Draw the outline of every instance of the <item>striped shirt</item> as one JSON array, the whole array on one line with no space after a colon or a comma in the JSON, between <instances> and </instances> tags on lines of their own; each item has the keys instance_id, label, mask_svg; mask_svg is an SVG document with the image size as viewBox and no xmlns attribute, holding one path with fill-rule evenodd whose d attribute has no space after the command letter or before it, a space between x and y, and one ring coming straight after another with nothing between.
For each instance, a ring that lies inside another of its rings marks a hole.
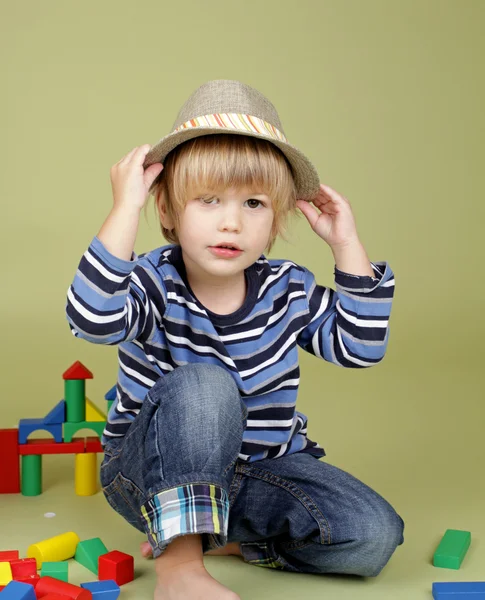
<instances>
[{"instance_id":1,"label":"striped shirt","mask_svg":"<svg viewBox=\"0 0 485 600\"><path fill-rule=\"evenodd\" d=\"M307 437L307 416L295 409L300 379L298 347L321 359L345 368L364 368L374 366L382 360L388 344L390 315L394 290L394 274L386 262L370 263L375 277L349 274L334 267L335 289L318 284L310 270L288 259L268 259L263 255L245 270L247 293L244 303L237 311L226 315L213 313L201 304L189 286L180 245L169 244L140 255L133 252L131 260L120 259L109 252L96 235L83 255L67 293L66 316L73 335L93 343L118 346L118 363L117 394L109 412L101 441L104 446L108 440L124 436L136 416L147 393L158 379L179 366L196 362L216 364L230 372L249 411L239 458L248 462L300 452L307 452L318 457L327 455L322 447Z\"/></svg>"}]
</instances>

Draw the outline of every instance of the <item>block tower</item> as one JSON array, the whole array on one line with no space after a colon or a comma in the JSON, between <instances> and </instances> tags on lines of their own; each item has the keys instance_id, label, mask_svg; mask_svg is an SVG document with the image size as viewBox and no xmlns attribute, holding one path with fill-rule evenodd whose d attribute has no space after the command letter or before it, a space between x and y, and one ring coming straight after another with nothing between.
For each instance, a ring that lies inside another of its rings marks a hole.
<instances>
[{"instance_id":1,"label":"block tower","mask_svg":"<svg viewBox=\"0 0 485 600\"><path fill-rule=\"evenodd\" d=\"M97 492L97 453L103 451L100 440L106 423L106 416L86 397L86 379L92 379L93 375L80 361L76 361L63 373L64 385L64 398L43 418L20 419L18 428L8 429L0 429L0 449L2 457L0 464L0 493L21 493L27 496L34 496L42 493L42 455L47 454L75 454L75 490L78 495L91 495ZM27 440L28 436L33 432L41 429L51 433L54 439L47 438ZM86 428L94 430L97 436L84 438L73 436L77 431ZM112 387L105 397L110 405L115 398L116 386ZM19 457L21 464L21 475L19 465Z\"/></svg>"}]
</instances>

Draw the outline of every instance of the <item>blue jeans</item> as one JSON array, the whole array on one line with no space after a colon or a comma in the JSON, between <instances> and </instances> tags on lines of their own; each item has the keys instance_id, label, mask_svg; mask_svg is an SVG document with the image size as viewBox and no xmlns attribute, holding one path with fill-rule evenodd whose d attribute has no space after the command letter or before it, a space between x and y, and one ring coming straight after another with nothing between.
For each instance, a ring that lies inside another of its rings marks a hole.
<instances>
[{"instance_id":1,"label":"blue jeans","mask_svg":"<svg viewBox=\"0 0 485 600\"><path fill-rule=\"evenodd\" d=\"M244 561L259 566L298 572L350 574L373 577L380 573L403 538L404 522L387 501L352 475L309 454L299 453L248 463L238 458L247 419L247 410L233 378L221 366L197 363L179 367L159 379L149 391L141 406L139 413L124 437L108 441L100 473L103 492L112 508L134 527L146 534L156 559L174 538L191 533L201 535L203 552L239 541Z\"/></svg>"}]
</instances>

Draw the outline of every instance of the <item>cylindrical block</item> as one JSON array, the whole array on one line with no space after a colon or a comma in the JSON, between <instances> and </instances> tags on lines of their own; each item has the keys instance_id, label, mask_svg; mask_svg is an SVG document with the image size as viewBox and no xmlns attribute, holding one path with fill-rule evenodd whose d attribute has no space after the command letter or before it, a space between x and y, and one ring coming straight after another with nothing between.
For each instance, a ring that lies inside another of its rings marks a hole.
<instances>
[{"instance_id":1,"label":"cylindrical block","mask_svg":"<svg viewBox=\"0 0 485 600\"><path fill-rule=\"evenodd\" d=\"M42 494L42 455L21 455L21 494L27 496L34 496Z\"/></svg>"},{"instance_id":2,"label":"cylindrical block","mask_svg":"<svg viewBox=\"0 0 485 600\"><path fill-rule=\"evenodd\" d=\"M76 551L77 545L80 541L79 536L73 532L67 532L39 542L29 546L27 552L27 557L32 557L36 559L37 569L41 569L43 561L55 562L60 561L67 560L74 557Z\"/></svg>"},{"instance_id":3,"label":"cylindrical block","mask_svg":"<svg viewBox=\"0 0 485 600\"><path fill-rule=\"evenodd\" d=\"M84 421L86 412L85 384L85 380L79 379L65 379L65 390L66 416L66 421L71 422L77 422Z\"/></svg>"},{"instance_id":4,"label":"cylindrical block","mask_svg":"<svg viewBox=\"0 0 485 600\"><path fill-rule=\"evenodd\" d=\"M97 491L97 453L78 453L75 457L75 494L82 496L87 496L95 494Z\"/></svg>"},{"instance_id":5,"label":"cylindrical block","mask_svg":"<svg viewBox=\"0 0 485 600\"><path fill-rule=\"evenodd\" d=\"M49 576L44 577L41 577L35 587L35 592L38 598L42 598L46 596L50 593L55 593L67 598L75 600L92 600L92 592L84 588L79 587L70 583L58 580Z\"/></svg>"}]
</instances>

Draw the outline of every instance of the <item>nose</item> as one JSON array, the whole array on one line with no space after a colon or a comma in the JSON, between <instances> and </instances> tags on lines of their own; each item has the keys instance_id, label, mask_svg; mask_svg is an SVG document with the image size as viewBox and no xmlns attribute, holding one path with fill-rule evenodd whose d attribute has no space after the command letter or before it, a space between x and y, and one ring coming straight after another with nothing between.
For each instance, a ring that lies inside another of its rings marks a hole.
<instances>
[{"instance_id":1,"label":"nose","mask_svg":"<svg viewBox=\"0 0 485 600\"><path fill-rule=\"evenodd\" d=\"M219 229L223 231L240 231L242 226L242 212L238 207L230 206L226 206L224 210L221 213L220 221L219 225Z\"/></svg>"}]
</instances>

